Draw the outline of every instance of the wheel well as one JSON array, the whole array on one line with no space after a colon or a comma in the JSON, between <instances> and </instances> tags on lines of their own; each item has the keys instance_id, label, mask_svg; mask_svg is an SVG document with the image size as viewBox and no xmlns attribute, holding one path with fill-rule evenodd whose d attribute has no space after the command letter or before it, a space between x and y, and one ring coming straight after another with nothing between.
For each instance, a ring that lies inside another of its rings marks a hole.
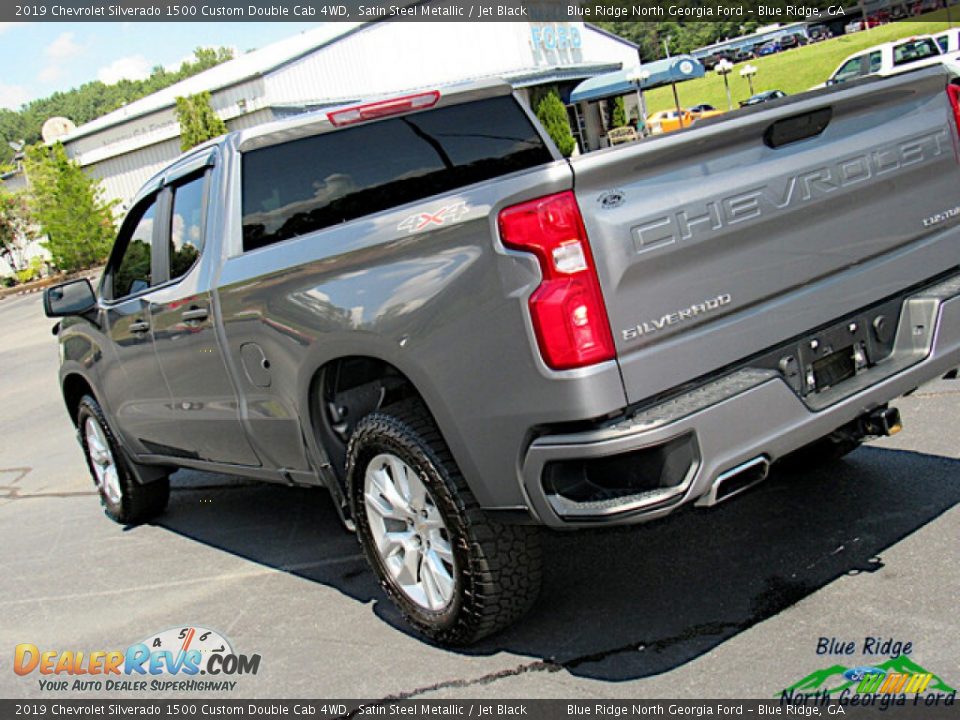
<instances>
[{"instance_id":1,"label":"wheel well","mask_svg":"<svg viewBox=\"0 0 960 720\"><path fill-rule=\"evenodd\" d=\"M319 442L341 482L344 477L347 444L357 423L370 413L411 397L423 398L411 381L400 371L390 364L376 358L361 356L349 356L330 361L318 370L311 384L311 420Z\"/></svg>"},{"instance_id":2,"label":"wheel well","mask_svg":"<svg viewBox=\"0 0 960 720\"><path fill-rule=\"evenodd\" d=\"M83 377L75 374L71 374L66 377L63 384L63 394L69 415L75 426L76 425L79 405L80 401L84 395L89 395L95 397L91 387Z\"/></svg>"}]
</instances>

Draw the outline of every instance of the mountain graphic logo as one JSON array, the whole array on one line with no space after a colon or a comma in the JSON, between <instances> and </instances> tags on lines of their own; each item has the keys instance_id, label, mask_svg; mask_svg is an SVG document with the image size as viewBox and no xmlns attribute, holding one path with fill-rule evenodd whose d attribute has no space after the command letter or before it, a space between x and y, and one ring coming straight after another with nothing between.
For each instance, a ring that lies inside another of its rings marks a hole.
<instances>
[{"instance_id":1,"label":"mountain graphic logo","mask_svg":"<svg viewBox=\"0 0 960 720\"><path fill-rule=\"evenodd\" d=\"M867 670L873 673L882 672L885 678L889 678L892 674L902 675L906 678L929 675L931 679L924 687L924 691L950 693L957 691L941 678L927 670L904 655L868 667L850 667L835 665L815 671L785 689L776 695L795 693L839 693L848 689L855 691L871 674ZM883 691L879 683L871 684L871 692ZM901 692L900 687L894 692Z\"/></svg>"}]
</instances>

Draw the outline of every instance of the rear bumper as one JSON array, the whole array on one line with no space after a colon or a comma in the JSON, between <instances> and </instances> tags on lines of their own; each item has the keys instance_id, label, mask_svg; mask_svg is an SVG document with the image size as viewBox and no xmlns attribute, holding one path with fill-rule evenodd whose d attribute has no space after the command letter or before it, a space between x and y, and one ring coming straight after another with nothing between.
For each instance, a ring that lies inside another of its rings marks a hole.
<instances>
[{"instance_id":1,"label":"rear bumper","mask_svg":"<svg viewBox=\"0 0 960 720\"><path fill-rule=\"evenodd\" d=\"M521 466L522 484L532 511L546 526L563 527L641 522L666 515L685 503L713 504L717 480L744 466L752 471L830 433L870 411L960 366L960 276L956 276L905 298L892 354L882 361L832 389L803 400L777 371L745 367L657 406L640 411L613 425L584 432L540 436L529 446ZM577 502L544 489L544 472L564 462L610 458L672 443L685 444L683 471L667 486L610 499Z\"/></svg>"}]
</instances>

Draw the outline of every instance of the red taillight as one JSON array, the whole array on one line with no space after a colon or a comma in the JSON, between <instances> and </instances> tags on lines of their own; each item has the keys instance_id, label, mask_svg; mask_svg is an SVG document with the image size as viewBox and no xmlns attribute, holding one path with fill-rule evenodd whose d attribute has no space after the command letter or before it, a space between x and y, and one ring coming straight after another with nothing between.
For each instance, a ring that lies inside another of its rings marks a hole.
<instances>
[{"instance_id":1,"label":"red taillight","mask_svg":"<svg viewBox=\"0 0 960 720\"><path fill-rule=\"evenodd\" d=\"M505 247L536 254L544 278L529 300L530 312L540 350L546 364L555 369L567 369L580 367L612 359L615 351L601 290L582 219L573 193L569 191L536 199L504 209L499 216L499 228Z\"/></svg>"},{"instance_id":2,"label":"red taillight","mask_svg":"<svg viewBox=\"0 0 960 720\"><path fill-rule=\"evenodd\" d=\"M953 113L956 131L960 136L960 84L951 84L947 86L948 96Z\"/></svg>"},{"instance_id":3,"label":"red taillight","mask_svg":"<svg viewBox=\"0 0 960 720\"><path fill-rule=\"evenodd\" d=\"M432 107L438 102L441 94L437 91L430 91L424 93L389 99L337 110L327 113L328 120L335 126L339 127L365 121Z\"/></svg>"}]
</instances>

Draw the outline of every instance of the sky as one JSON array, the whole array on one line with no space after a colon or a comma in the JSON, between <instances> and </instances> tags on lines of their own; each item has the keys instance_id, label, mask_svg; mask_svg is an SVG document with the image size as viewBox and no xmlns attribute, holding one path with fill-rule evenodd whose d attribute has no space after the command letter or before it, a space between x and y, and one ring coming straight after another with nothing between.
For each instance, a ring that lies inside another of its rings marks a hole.
<instances>
[{"instance_id":1,"label":"sky","mask_svg":"<svg viewBox=\"0 0 960 720\"><path fill-rule=\"evenodd\" d=\"M161 65L174 69L185 59L192 57L194 48L201 46L233 48L237 54L260 47L315 27L321 23L228 22L216 23L137 23L129 22L101 23L83 22L79 23L0 23L0 108L18 109L23 103L98 79L110 85L123 78L140 79L147 77L154 66Z\"/></svg>"}]
</instances>

